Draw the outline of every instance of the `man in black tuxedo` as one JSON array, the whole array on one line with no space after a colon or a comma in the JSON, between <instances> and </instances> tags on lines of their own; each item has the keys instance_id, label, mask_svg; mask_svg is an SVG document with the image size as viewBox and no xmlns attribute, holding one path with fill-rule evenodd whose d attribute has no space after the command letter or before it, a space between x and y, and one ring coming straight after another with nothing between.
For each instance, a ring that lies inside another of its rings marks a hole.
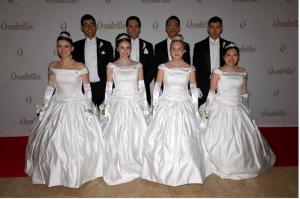
<instances>
[{"instance_id":1,"label":"man in black tuxedo","mask_svg":"<svg viewBox=\"0 0 300 199\"><path fill-rule=\"evenodd\" d=\"M178 17L176 16L170 16L167 20L165 30L168 36L168 38L162 41L155 45L155 61L156 71L155 75L157 75L157 68L160 64L165 63L172 59L171 57L170 50L170 46L172 38L174 38L180 31L180 21ZM185 50L186 50L183 56L183 60L188 63L190 64L191 63L190 58L190 49L189 44L185 42Z\"/></svg>"},{"instance_id":2,"label":"man in black tuxedo","mask_svg":"<svg viewBox=\"0 0 300 199\"><path fill-rule=\"evenodd\" d=\"M154 73L155 67L154 62L153 45L150 43L138 37L141 31L141 23L140 19L136 16L131 16L127 18L126 23L127 33L130 35L131 39L131 44L132 48L131 50L130 59L139 62L143 65L143 72L147 98L149 105L151 104L151 99L150 84L152 81L154 77ZM119 54L117 50L115 50L115 60L119 58Z\"/></svg>"},{"instance_id":3,"label":"man in black tuxedo","mask_svg":"<svg viewBox=\"0 0 300 199\"><path fill-rule=\"evenodd\" d=\"M209 36L205 39L195 44L194 48L193 59L193 64L196 69L197 87L201 89L203 96L199 101L199 106L203 104L206 100L209 91L210 85L210 78L212 71L216 68L223 67L224 63L223 57L224 47L231 42L220 37L223 30L222 23L222 19L216 16L215 16L208 20L208 26L207 31Z\"/></svg>"},{"instance_id":4,"label":"man in black tuxedo","mask_svg":"<svg viewBox=\"0 0 300 199\"><path fill-rule=\"evenodd\" d=\"M113 60L113 49L111 43L107 41L100 39L96 37L96 33L97 29L96 22L93 16L87 14L81 17L81 30L84 34L86 38L78 41L74 42L74 46L73 57L76 61L85 63L85 64L89 71L89 76L91 83L92 99L96 106L98 106L103 102L105 94L106 78L106 68L107 64Z\"/></svg>"}]
</instances>

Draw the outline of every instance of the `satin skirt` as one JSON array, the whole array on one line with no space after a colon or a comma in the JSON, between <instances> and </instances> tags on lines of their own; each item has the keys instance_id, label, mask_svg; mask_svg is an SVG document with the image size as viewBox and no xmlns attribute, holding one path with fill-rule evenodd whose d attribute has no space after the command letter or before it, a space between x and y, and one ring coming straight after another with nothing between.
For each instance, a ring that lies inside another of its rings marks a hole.
<instances>
[{"instance_id":1,"label":"satin skirt","mask_svg":"<svg viewBox=\"0 0 300 199\"><path fill-rule=\"evenodd\" d=\"M115 185L128 182L140 177L141 173L143 157L143 146L144 138L147 126L142 106L137 99L140 99L137 97L133 97L125 98L113 97L109 105L109 118L107 122L105 122L104 136L105 146L104 171L103 180L109 185Z\"/></svg>"},{"instance_id":2,"label":"satin skirt","mask_svg":"<svg viewBox=\"0 0 300 199\"><path fill-rule=\"evenodd\" d=\"M255 122L245 107L240 104L235 105L222 102L222 99L216 99L211 108L209 113L208 126L204 136L205 148L208 154L211 165L212 172L221 177L221 178L232 179L245 179L254 177L271 168L275 162L275 156L267 142L261 134Z\"/></svg>"},{"instance_id":3,"label":"satin skirt","mask_svg":"<svg viewBox=\"0 0 300 199\"><path fill-rule=\"evenodd\" d=\"M176 186L193 183L198 183L202 184L207 176L210 174L210 168L202 146L202 133L199 127L199 123L197 120L194 107L190 100L178 101L163 99L162 98L158 109L150 123L146 134L144 151L145 155L143 165L142 178L155 182L171 186Z\"/></svg>"},{"instance_id":4,"label":"satin skirt","mask_svg":"<svg viewBox=\"0 0 300 199\"><path fill-rule=\"evenodd\" d=\"M49 187L61 185L72 188L77 188L84 183L92 180L103 175L103 157L104 145L99 117L96 109L94 106L94 114L87 113L84 109L84 103L83 99L66 100L52 99L47 109L42 120L36 119L32 130L29 135L29 139L26 150L26 161L25 172L32 177L33 184L47 184Z\"/></svg>"}]
</instances>

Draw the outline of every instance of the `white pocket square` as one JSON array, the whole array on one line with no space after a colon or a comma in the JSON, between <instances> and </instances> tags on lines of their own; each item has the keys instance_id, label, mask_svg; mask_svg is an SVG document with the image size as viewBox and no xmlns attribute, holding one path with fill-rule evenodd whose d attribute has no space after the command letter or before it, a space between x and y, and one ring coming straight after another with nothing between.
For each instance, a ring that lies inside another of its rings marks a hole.
<instances>
[{"instance_id":1,"label":"white pocket square","mask_svg":"<svg viewBox=\"0 0 300 199\"><path fill-rule=\"evenodd\" d=\"M144 50L144 54L149 54L148 50L145 48Z\"/></svg>"},{"instance_id":2,"label":"white pocket square","mask_svg":"<svg viewBox=\"0 0 300 199\"><path fill-rule=\"evenodd\" d=\"M106 51L102 51L101 53L102 55L107 53L104 52Z\"/></svg>"}]
</instances>

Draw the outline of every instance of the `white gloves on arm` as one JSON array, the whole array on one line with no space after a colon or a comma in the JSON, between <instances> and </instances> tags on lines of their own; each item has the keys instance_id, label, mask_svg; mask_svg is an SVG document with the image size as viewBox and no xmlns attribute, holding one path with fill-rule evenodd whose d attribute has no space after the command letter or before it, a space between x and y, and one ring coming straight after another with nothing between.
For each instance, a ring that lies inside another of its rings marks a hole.
<instances>
[{"instance_id":1,"label":"white gloves on arm","mask_svg":"<svg viewBox=\"0 0 300 199\"><path fill-rule=\"evenodd\" d=\"M242 93L241 96L241 104L245 107L248 112L249 113L250 113L249 102L249 97L248 93L244 92L246 93Z\"/></svg>"},{"instance_id":2,"label":"white gloves on arm","mask_svg":"<svg viewBox=\"0 0 300 199\"><path fill-rule=\"evenodd\" d=\"M55 90L55 86L54 83L51 83L49 81L46 87L44 98L44 103L43 107L39 113L39 120L41 121L44 115L45 111L46 110L48 106L50 101L51 101L52 96Z\"/></svg>"},{"instance_id":3,"label":"white gloves on arm","mask_svg":"<svg viewBox=\"0 0 300 199\"><path fill-rule=\"evenodd\" d=\"M153 93L152 106L152 114L153 116L156 111L159 103L159 98L161 87L161 83L155 82Z\"/></svg>"},{"instance_id":4,"label":"white gloves on arm","mask_svg":"<svg viewBox=\"0 0 300 199\"><path fill-rule=\"evenodd\" d=\"M140 80L139 79L138 84L139 93L142 99L143 105L144 115L147 116L149 115L149 106L147 100L146 91L145 87L144 80Z\"/></svg>"},{"instance_id":5,"label":"white gloves on arm","mask_svg":"<svg viewBox=\"0 0 300 199\"><path fill-rule=\"evenodd\" d=\"M192 102L194 105L195 111L196 109L196 114L197 118L201 117L199 116L198 105L198 98L201 98L203 96L201 91L198 87L197 89L197 85L195 84L190 84L191 96Z\"/></svg>"},{"instance_id":6,"label":"white gloves on arm","mask_svg":"<svg viewBox=\"0 0 300 199\"><path fill-rule=\"evenodd\" d=\"M92 95L90 83L85 83L83 84L85 95L84 93L85 101L85 111L91 114L93 113L93 108Z\"/></svg>"}]
</instances>

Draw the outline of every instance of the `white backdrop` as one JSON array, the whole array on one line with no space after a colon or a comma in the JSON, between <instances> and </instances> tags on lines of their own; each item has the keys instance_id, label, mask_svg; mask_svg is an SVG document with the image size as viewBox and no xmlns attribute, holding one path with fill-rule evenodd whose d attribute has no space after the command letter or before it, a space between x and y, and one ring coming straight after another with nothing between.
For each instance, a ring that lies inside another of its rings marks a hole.
<instances>
[{"instance_id":1,"label":"white backdrop","mask_svg":"<svg viewBox=\"0 0 300 199\"><path fill-rule=\"evenodd\" d=\"M133 15L140 17L142 24L141 38L156 44L167 36L164 30L166 19L173 14L181 18L181 32L190 45L192 58L194 44L207 37L207 22L210 17L217 15L223 19L224 32L221 37L236 42L241 48L240 65L246 68L249 74L249 82L250 102L253 114L259 126L298 126L298 15L298 0L293 0L0 0L0 83L1 87L0 106L0 136L20 136L27 135L35 117L35 104L42 104L47 78L47 67L49 62L57 59L55 52L56 39L60 31L65 30L70 31L74 40L82 39L83 35L80 29L80 17L87 13L91 14L96 18L98 27L97 36L109 41L114 45L115 36L121 32L125 32L125 21L128 16Z\"/></svg>"}]
</instances>

